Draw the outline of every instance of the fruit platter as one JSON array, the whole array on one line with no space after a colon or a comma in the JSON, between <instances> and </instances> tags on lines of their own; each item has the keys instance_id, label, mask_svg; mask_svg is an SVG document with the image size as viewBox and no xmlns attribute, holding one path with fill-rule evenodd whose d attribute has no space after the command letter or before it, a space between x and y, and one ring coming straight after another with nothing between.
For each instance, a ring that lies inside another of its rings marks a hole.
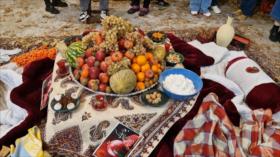
<instances>
[{"instance_id":1,"label":"fruit platter","mask_svg":"<svg viewBox=\"0 0 280 157\"><path fill-rule=\"evenodd\" d=\"M89 31L83 34L82 38L74 38L74 40L67 40L67 47L64 53L64 55L69 65L70 70L70 74L75 82L89 91L99 94L110 96L130 96L142 93L156 86L157 85L160 73L165 69L165 57L167 52L165 43L159 44L150 39L142 30L136 28L129 22L119 17L113 16L109 16L102 21L102 29Z\"/></svg>"}]
</instances>

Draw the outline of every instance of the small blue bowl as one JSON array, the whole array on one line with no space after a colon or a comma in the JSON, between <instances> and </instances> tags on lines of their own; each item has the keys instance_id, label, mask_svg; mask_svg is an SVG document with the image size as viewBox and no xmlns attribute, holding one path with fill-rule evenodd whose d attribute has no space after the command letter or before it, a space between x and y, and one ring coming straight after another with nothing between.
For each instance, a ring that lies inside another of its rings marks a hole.
<instances>
[{"instance_id":1,"label":"small blue bowl","mask_svg":"<svg viewBox=\"0 0 280 157\"><path fill-rule=\"evenodd\" d=\"M175 100L181 100L179 101L191 99L193 97L198 93L199 93L203 86L203 83L201 78L195 73L189 70L181 68L174 68L163 71L160 75L159 80L159 81L162 87L165 94L171 98ZM192 81L195 87L196 91L196 92L190 95L181 95L175 94L168 90L163 87L163 82L168 75L170 75L171 74L180 74L184 76Z\"/></svg>"}]
</instances>

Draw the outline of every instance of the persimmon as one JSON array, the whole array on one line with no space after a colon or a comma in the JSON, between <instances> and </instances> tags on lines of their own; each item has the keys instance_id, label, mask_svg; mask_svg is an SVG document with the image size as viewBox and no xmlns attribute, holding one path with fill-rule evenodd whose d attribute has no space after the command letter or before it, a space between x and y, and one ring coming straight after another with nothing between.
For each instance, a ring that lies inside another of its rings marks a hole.
<instances>
[{"instance_id":1,"label":"persimmon","mask_svg":"<svg viewBox=\"0 0 280 157\"><path fill-rule=\"evenodd\" d=\"M142 66L141 67L141 71L143 72L147 72L145 71L150 70L150 65L147 63L145 64Z\"/></svg>"},{"instance_id":2,"label":"persimmon","mask_svg":"<svg viewBox=\"0 0 280 157\"><path fill-rule=\"evenodd\" d=\"M154 73L158 73L159 71L159 67L156 65L152 65L152 68L151 68Z\"/></svg>"},{"instance_id":3,"label":"persimmon","mask_svg":"<svg viewBox=\"0 0 280 157\"><path fill-rule=\"evenodd\" d=\"M138 73L137 74L137 80L141 82L145 80L145 73L144 72L140 72Z\"/></svg>"},{"instance_id":4,"label":"persimmon","mask_svg":"<svg viewBox=\"0 0 280 157\"><path fill-rule=\"evenodd\" d=\"M141 68L138 64L134 63L134 65L133 63L131 67L132 69L135 73L136 73L140 72Z\"/></svg>"},{"instance_id":5,"label":"persimmon","mask_svg":"<svg viewBox=\"0 0 280 157\"><path fill-rule=\"evenodd\" d=\"M117 51L117 52L112 53L111 57L112 61L116 62L121 60L123 58L123 54L121 52Z\"/></svg>"},{"instance_id":6,"label":"persimmon","mask_svg":"<svg viewBox=\"0 0 280 157\"><path fill-rule=\"evenodd\" d=\"M144 90L145 89L145 85L144 82L137 82L136 89L139 90Z\"/></svg>"},{"instance_id":7,"label":"persimmon","mask_svg":"<svg viewBox=\"0 0 280 157\"><path fill-rule=\"evenodd\" d=\"M141 66L145 64L146 64L147 60L145 56L144 55L141 55L137 56L136 60L137 64Z\"/></svg>"}]
</instances>

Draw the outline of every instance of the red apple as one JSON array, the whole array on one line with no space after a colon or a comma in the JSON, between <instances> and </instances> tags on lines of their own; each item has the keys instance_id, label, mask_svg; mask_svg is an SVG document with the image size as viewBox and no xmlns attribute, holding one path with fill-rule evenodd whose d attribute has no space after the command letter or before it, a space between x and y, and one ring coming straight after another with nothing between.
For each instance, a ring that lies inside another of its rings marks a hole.
<instances>
[{"instance_id":1,"label":"red apple","mask_svg":"<svg viewBox=\"0 0 280 157\"><path fill-rule=\"evenodd\" d=\"M95 55L96 59L96 60L101 61L103 61L104 60L106 55L105 55L104 51L100 50L98 50Z\"/></svg>"},{"instance_id":2,"label":"red apple","mask_svg":"<svg viewBox=\"0 0 280 157\"><path fill-rule=\"evenodd\" d=\"M89 78L92 79L98 79L100 73L100 69L99 69L95 67L90 67L89 72Z\"/></svg>"},{"instance_id":3,"label":"red apple","mask_svg":"<svg viewBox=\"0 0 280 157\"><path fill-rule=\"evenodd\" d=\"M108 66L106 62L104 61L102 61L100 65L100 69L104 72L106 73L108 68Z\"/></svg>"},{"instance_id":4,"label":"red apple","mask_svg":"<svg viewBox=\"0 0 280 157\"><path fill-rule=\"evenodd\" d=\"M94 56L91 56L87 58L86 61L86 62L90 68L91 67L94 66L95 60L96 60Z\"/></svg>"},{"instance_id":5,"label":"red apple","mask_svg":"<svg viewBox=\"0 0 280 157\"><path fill-rule=\"evenodd\" d=\"M106 92L107 85L102 83L100 84L99 85L99 91L104 92Z\"/></svg>"},{"instance_id":6,"label":"red apple","mask_svg":"<svg viewBox=\"0 0 280 157\"><path fill-rule=\"evenodd\" d=\"M153 71L151 70L147 70L145 73L146 78L152 78L154 75Z\"/></svg>"},{"instance_id":7,"label":"red apple","mask_svg":"<svg viewBox=\"0 0 280 157\"><path fill-rule=\"evenodd\" d=\"M81 71L79 69L75 69L73 72L73 74L76 80L77 78L77 81L80 77L80 75Z\"/></svg>"},{"instance_id":8,"label":"red apple","mask_svg":"<svg viewBox=\"0 0 280 157\"><path fill-rule=\"evenodd\" d=\"M76 63L78 68L82 67L84 64L84 59L81 57L77 57L76 59Z\"/></svg>"},{"instance_id":9,"label":"red apple","mask_svg":"<svg viewBox=\"0 0 280 157\"><path fill-rule=\"evenodd\" d=\"M105 73L101 73L100 72L99 77L100 82L105 84L108 83L109 79L109 76Z\"/></svg>"},{"instance_id":10,"label":"red apple","mask_svg":"<svg viewBox=\"0 0 280 157\"><path fill-rule=\"evenodd\" d=\"M84 69L89 69L89 66L86 64L85 63L82 67L82 71Z\"/></svg>"},{"instance_id":11,"label":"red apple","mask_svg":"<svg viewBox=\"0 0 280 157\"><path fill-rule=\"evenodd\" d=\"M85 53L85 56L88 57L93 56L93 48L88 48Z\"/></svg>"}]
</instances>

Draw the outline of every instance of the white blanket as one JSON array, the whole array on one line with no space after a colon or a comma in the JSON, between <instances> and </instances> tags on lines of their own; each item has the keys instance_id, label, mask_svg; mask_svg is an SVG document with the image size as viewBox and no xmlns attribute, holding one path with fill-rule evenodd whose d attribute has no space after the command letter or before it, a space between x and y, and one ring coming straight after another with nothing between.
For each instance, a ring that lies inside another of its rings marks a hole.
<instances>
[{"instance_id":1,"label":"white blanket","mask_svg":"<svg viewBox=\"0 0 280 157\"><path fill-rule=\"evenodd\" d=\"M202 78L204 78L212 80L219 83L227 88L232 91L236 95L231 101L233 102L242 118L251 119L250 115L251 110L244 101L246 94L248 94L247 90L244 91L244 89L240 88L240 84L235 84L240 82L233 82L236 80L231 80L231 77L229 77L225 76L225 72L228 62L235 58L244 56L247 57L245 53L242 51L230 51L227 49L223 47L221 47L212 42L210 43L203 44L198 41L195 40L188 43L202 51L206 55L211 57L215 59L214 65L203 67L201 69L201 74ZM273 119L279 119L280 117L280 112L273 114ZM267 80L272 81L271 79L267 79Z\"/></svg>"},{"instance_id":2,"label":"white blanket","mask_svg":"<svg viewBox=\"0 0 280 157\"><path fill-rule=\"evenodd\" d=\"M22 77L21 73L22 69L17 67L14 63L11 63L4 66L0 67L0 80L5 86L5 91L3 96L6 104L0 104L0 106L5 106L2 108L6 108L4 110L0 110L0 138L4 136L6 134L13 128L18 125L24 120L27 115L27 111L11 102L10 98L10 94L13 89L18 86L22 83Z\"/></svg>"}]
</instances>

